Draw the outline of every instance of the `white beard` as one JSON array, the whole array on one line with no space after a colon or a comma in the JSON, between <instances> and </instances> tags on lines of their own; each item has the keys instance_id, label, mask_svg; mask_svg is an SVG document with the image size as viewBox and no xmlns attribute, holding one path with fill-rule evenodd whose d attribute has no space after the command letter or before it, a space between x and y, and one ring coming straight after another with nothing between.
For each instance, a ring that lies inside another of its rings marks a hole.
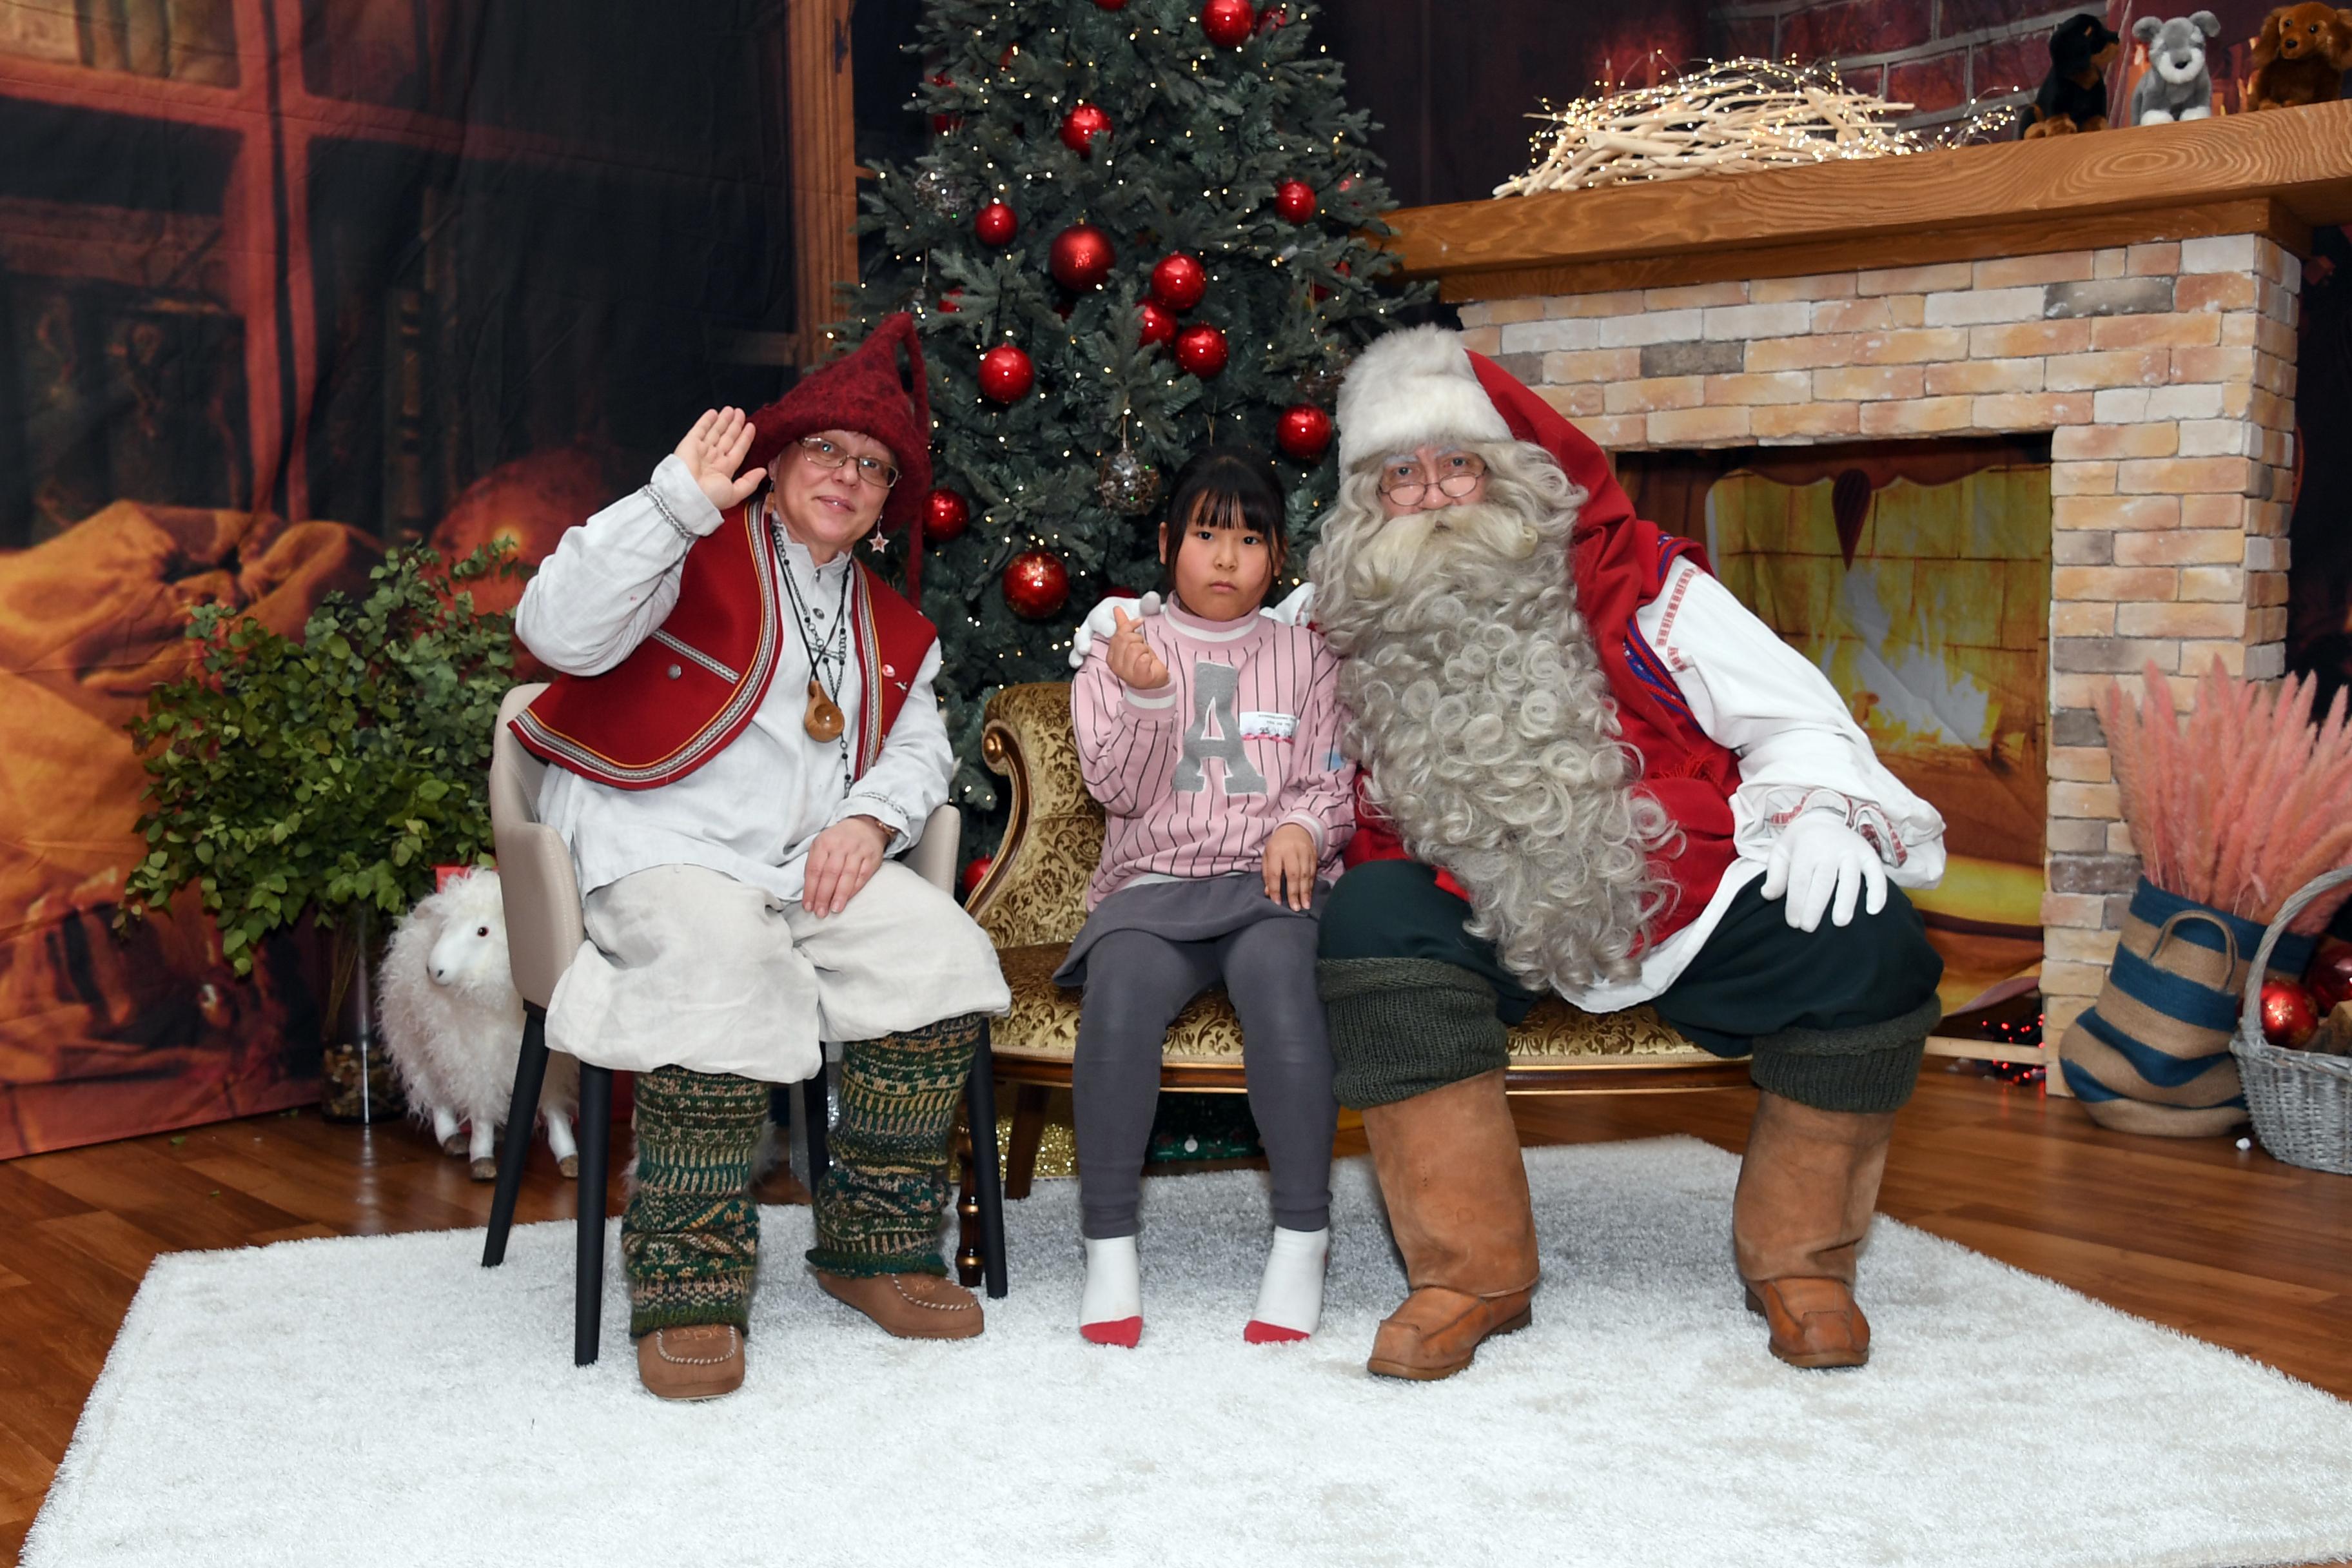
<instances>
[{"instance_id":1,"label":"white beard","mask_svg":"<svg viewBox=\"0 0 2352 1568\"><path fill-rule=\"evenodd\" d=\"M1566 551L1578 500L1455 506L1390 519L1342 491L1312 561L1317 621L1342 660L1339 692L1349 717L1349 744L1369 773L1370 792L1417 858L1450 871L1473 895L1472 934L1495 942L1502 964L1537 988L1569 991L1633 977L1641 935L1664 897L1648 875L1647 854L1671 827L1656 803L1633 792L1639 761L1618 741L1614 703L1574 596Z\"/></svg>"}]
</instances>

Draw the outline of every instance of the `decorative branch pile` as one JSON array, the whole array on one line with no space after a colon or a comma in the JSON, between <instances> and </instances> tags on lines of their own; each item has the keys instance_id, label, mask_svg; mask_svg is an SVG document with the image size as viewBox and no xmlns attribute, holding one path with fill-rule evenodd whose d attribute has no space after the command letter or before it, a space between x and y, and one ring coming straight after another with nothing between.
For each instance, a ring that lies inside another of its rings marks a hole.
<instances>
[{"instance_id":1,"label":"decorative branch pile","mask_svg":"<svg viewBox=\"0 0 2352 1568\"><path fill-rule=\"evenodd\" d=\"M1618 90L1530 117L1555 127L1536 136L1537 167L1496 187L1496 196L1746 172L1825 161L1900 155L1982 138L2015 110L2003 107L1974 115L1933 137L1895 128L1887 119L1915 107L1849 89L1828 62L1803 65L1740 58L1705 65L1656 86Z\"/></svg>"},{"instance_id":2,"label":"decorative branch pile","mask_svg":"<svg viewBox=\"0 0 2352 1568\"><path fill-rule=\"evenodd\" d=\"M2168 680L2151 662L2145 672L2147 697L2135 706L2112 681L2099 707L2124 812L2148 879L2163 889L2266 925L2290 896L2319 874L2352 863L2352 727L2347 724L2347 692L2338 690L2321 725L2312 724L2315 679L2292 679L2275 687L2227 676L2217 658L2198 686L2195 708L2183 727ZM2323 930L2352 888L2320 898L2294 921L2291 930L2306 935Z\"/></svg>"}]
</instances>

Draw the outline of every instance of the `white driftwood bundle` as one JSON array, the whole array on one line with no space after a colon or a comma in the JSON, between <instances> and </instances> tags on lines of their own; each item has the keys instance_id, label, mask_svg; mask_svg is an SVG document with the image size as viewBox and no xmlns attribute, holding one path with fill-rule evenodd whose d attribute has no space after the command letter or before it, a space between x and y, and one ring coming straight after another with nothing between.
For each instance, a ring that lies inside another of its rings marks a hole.
<instances>
[{"instance_id":1,"label":"white driftwood bundle","mask_svg":"<svg viewBox=\"0 0 2352 1568\"><path fill-rule=\"evenodd\" d=\"M1839 159L1899 155L1946 142L1894 128L1886 120L1913 107L1848 89L1827 63L1804 66L1744 58L1705 65L1655 87L1625 89L1529 117L1550 123L1549 146L1534 169L1495 188L1497 196L1732 173Z\"/></svg>"}]
</instances>

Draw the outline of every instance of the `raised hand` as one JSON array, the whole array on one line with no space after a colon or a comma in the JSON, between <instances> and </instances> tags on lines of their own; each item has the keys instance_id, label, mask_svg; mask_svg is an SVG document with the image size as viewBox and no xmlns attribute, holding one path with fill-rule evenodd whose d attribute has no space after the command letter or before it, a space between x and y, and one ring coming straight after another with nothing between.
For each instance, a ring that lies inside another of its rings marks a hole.
<instances>
[{"instance_id":1,"label":"raised hand","mask_svg":"<svg viewBox=\"0 0 2352 1568\"><path fill-rule=\"evenodd\" d=\"M736 474L749 452L756 431L740 407L706 411L677 446L675 455L682 461L713 506L722 512L740 502L756 489L765 471L757 468L740 477Z\"/></svg>"},{"instance_id":2,"label":"raised hand","mask_svg":"<svg viewBox=\"0 0 2352 1568\"><path fill-rule=\"evenodd\" d=\"M1263 858L1263 871L1266 896L1297 910L1305 910L1311 906L1318 858L1312 835L1294 821L1276 827L1266 841Z\"/></svg>"},{"instance_id":3,"label":"raised hand","mask_svg":"<svg viewBox=\"0 0 2352 1568\"><path fill-rule=\"evenodd\" d=\"M1100 600L1074 632L1069 655L1069 665L1074 669L1082 668L1095 641L1108 639L1116 630L1116 616L1120 606L1132 604L1139 616L1148 616L1159 613L1161 596L1154 591L1146 593L1139 599L1119 595Z\"/></svg>"},{"instance_id":4,"label":"raised hand","mask_svg":"<svg viewBox=\"0 0 2352 1568\"><path fill-rule=\"evenodd\" d=\"M1129 616L1122 608L1114 608L1115 631L1106 649L1106 660L1112 671L1129 689L1140 692L1156 691L1169 683L1171 677L1168 667L1143 638L1140 622Z\"/></svg>"}]
</instances>

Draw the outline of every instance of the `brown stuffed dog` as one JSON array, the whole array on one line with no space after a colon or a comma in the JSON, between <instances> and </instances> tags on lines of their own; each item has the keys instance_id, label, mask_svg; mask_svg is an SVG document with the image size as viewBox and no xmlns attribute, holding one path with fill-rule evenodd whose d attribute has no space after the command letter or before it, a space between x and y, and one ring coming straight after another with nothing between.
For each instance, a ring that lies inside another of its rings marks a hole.
<instances>
[{"instance_id":1,"label":"brown stuffed dog","mask_svg":"<svg viewBox=\"0 0 2352 1568\"><path fill-rule=\"evenodd\" d=\"M2252 52L2256 67L2246 89L2248 108L2263 110L2334 100L2338 97L2342 73L2352 62L2352 13L2313 1L2275 9L2265 21Z\"/></svg>"}]
</instances>

